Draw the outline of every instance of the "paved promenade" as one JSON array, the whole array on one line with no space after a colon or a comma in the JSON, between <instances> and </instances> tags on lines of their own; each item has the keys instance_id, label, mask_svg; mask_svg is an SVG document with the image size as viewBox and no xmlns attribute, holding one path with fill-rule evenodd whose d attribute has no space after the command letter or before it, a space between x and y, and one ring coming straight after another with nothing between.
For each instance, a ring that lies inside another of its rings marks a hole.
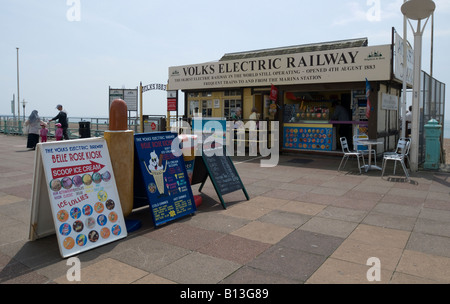
<instances>
[{"instance_id":1,"label":"paved promenade","mask_svg":"<svg viewBox=\"0 0 450 304\"><path fill-rule=\"evenodd\" d=\"M121 240L77 255L81 262L81 283L124 284L171 283L180 284L241 284L252 283L311 284L450 283L450 177L448 173L424 171L413 173L409 183L400 175L392 176L392 165L382 180L380 171L359 174L355 160L350 159L343 171L337 171L341 158L336 156L282 155L276 168L261 168L259 159L250 160L236 159L235 165L250 197L248 201L241 190L223 196L228 208L224 210L210 181L202 189L203 203L195 214L154 229L149 208L136 209L128 218L142 220L142 227ZM0 135L0 283L69 284L66 275L70 267L60 255L55 235L32 242L28 240L35 151L27 151L25 137ZM194 196L198 194L198 185L193 185ZM378 274L381 281L369 281L367 277L376 279ZM399 166L396 173L402 174Z\"/></svg>"}]
</instances>

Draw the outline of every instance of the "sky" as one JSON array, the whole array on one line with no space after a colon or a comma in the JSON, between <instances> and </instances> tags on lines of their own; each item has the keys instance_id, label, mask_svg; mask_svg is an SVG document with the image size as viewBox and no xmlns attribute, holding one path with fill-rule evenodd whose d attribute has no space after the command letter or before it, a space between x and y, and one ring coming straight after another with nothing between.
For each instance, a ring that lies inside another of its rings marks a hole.
<instances>
[{"instance_id":1,"label":"sky","mask_svg":"<svg viewBox=\"0 0 450 304\"><path fill-rule=\"evenodd\" d=\"M400 10L403 0L319 0L315 1L297 0L230 0L226 1L196 0L31 0L2 0L0 15L0 115L11 115L11 101L15 95L15 113L17 113L17 69L19 73L20 114L23 115L23 99L26 117L35 109L45 118L57 115L56 104L62 104L70 117L108 117L109 88L136 89L139 85L166 84L168 80L168 67L195 64L218 60L228 53L358 38L368 38L369 46L391 44L392 26L403 36L403 16ZM450 47L450 0L434 0L436 7L434 18L433 75L438 80L450 85L450 56L446 55ZM143 92L143 115L167 115L167 93L159 90ZM423 37L422 69L429 74L431 53L431 21L427 24ZM412 32L408 25L408 39L412 46L414 41ZM450 119L450 106L446 106L446 117ZM450 98L447 87L446 100ZM184 109L180 107L180 114L184 113Z\"/></svg>"}]
</instances>

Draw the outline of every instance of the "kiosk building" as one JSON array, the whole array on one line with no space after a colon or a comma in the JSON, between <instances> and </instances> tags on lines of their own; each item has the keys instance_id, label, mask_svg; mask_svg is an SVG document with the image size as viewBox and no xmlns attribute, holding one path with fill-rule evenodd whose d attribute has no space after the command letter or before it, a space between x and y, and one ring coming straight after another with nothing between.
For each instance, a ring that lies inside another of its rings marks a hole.
<instances>
[{"instance_id":1,"label":"kiosk building","mask_svg":"<svg viewBox=\"0 0 450 304\"><path fill-rule=\"evenodd\" d=\"M402 81L395 73L395 44L369 46L367 38L268 49L225 54L219 61L173 67L169 68L169 90L183 90L185 98L184 102L186 119L200 114L204 117L217 117L231 119L238 108L242 108L242 119L247 120L255 107L260 115L260 120L279 121L279 137L280 151L306 151L316 153L332 153L340 150L339 139L344 133L350 143L354 135L363 133L384 143L377 146L378 153L394 148L400 134L399 114L401 109L400 97L402 89ZM338 104L343 106L347 115L343 115L340 119L336 116Z\"/></svg>"}]
</instances>

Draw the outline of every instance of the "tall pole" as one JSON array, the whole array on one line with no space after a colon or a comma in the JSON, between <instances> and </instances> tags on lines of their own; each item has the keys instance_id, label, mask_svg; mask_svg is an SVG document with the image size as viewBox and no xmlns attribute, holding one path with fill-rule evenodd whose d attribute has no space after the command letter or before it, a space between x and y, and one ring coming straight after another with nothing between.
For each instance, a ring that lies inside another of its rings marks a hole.
<instances>
[{"instance_id":1,"label":"tall pole","mask_svg":"<svg viewBox=\"0 0 450 304\"><path fill-rule=\"evenodd\" d=\"M401 137L405 138L406 136L406 103L407 81L407 55L408 51L407 42L407 20L406 16L404 16L403 25L403 77L402 98L402 130ZM405 4L406 0L404 0Z\"/></svg>"},{"instance_id":2,"label":"tall pole","mask_svg":"<svg viewBox=\"0 0 450 304\"><path fill-rule=\"evenodd\" d=\"M434 37L434 11L431 16L431 43L430 60L430 77L433 78L433 61Z\"/></svg>"},{"instance_id":3,"label":"tall pole","mask_svg":"<svg viewBox=\"0 0 450 304\"><path fill-rule=\"evenodd\" d=\"M422 42L422 38L423 32L427 23L429 19L427 19L422 29L421 24L420 18L417 22L417 29L416 31L412 28L414 32L414 70L413 93L413 101L412 105L413 111L412 110L411 147L410 149L411 153L411 171L415 172L418 171L419 151L419 133L420 111L420 104L421 82L420 76L421 72L421 64Z\"/></svg>"},{"instance_id":4,"label":"tall pole","mask_svg":"<svg viewBox=\"0 0 450 304\"><path fill-rule=\"evenodd\" d=\"M410 165L411 171L415 172L418 171L419 153L420 137L419 139L420 107L421 83L420 79L421 71L422 35L430 16L434 11L436 6L432 0L409 0L402 5L401 10L404 16L408 18L408 21L414 34L414 58L413 89L412 112L411 142L410 153ZM414 29L409 19L417 20L417 30ZM422 18L426 20L422 29L421 22Z\"/></svg>"},{"instance_id":5,"label":"tall pole","mask_svg":"<svg viewBox=\"0 0 450 304\"><path fill-rule=\"evenodd\" d=\"M418 169L419 135L419 122L420 102L419 104L420 96L420 84L421 62L421 58L422 38L420 29L421 21L422 20L418 20L417 27L417 31L414 32L414 77L413 84L412 117L411 138L412 136L411 149L411 161L410 165L413 172L416 172Z\"/></svg>"},{"instance_id":6,"label":"tall pole","mask_svg":"<svg viewBox=\"0 0 450 304\"><path fill-rule=\"evenodd\" d=\"M20 48L16 47L17 55L17 91L18 99L17 97L18 111L18 120L20 120L20 102L19 85L19 49Z\"/></svg>"},{"instance_id":7,"label":"tall pole","mask_svg":"<svg viewBox=\"0 0 450 304\"><path fill-rule=\"evenodd\" d=\"M144 129L143 112L143 91L142 82L140 82L139 90L140 104L139 114L140 116L140 133L144 133Z\"/></svg>"},{"instance_id":8,"label":"tall pole","mask_svg":"<svg viewBox=\"0 0 450 304\"><path fill-rule=\"evenodd\" d=\"M13 94L12 106L12 110L14 122L16 120L15 111L15 95Z\"/></svg>"}]
</instances>

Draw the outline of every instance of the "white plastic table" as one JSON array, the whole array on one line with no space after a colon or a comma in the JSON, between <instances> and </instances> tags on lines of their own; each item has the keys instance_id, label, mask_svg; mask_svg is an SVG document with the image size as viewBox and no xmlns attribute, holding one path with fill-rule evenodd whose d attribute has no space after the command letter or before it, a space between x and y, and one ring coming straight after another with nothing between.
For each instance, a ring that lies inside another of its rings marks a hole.
<instances>
[{"instance_id":1,"label":"white plastic table","mask_svg":"<svg viewBox=\"0 0 450 304\"><path fill-rule=\"evenodd\" d=\"M369 172L367 171L373 169L380 170L381 172L382 168L381 167L374 165L371 164L371 158L372 152L371 154L372 146L372 145L376 145L381 144L383 143L376 141L378 140L363 139L359 139L355 142L357 142L357 144L368 146L368 152L369 150L368 157L368 164L360 168L365 168L365 172Z\"/></svg>"}]
</instances>

